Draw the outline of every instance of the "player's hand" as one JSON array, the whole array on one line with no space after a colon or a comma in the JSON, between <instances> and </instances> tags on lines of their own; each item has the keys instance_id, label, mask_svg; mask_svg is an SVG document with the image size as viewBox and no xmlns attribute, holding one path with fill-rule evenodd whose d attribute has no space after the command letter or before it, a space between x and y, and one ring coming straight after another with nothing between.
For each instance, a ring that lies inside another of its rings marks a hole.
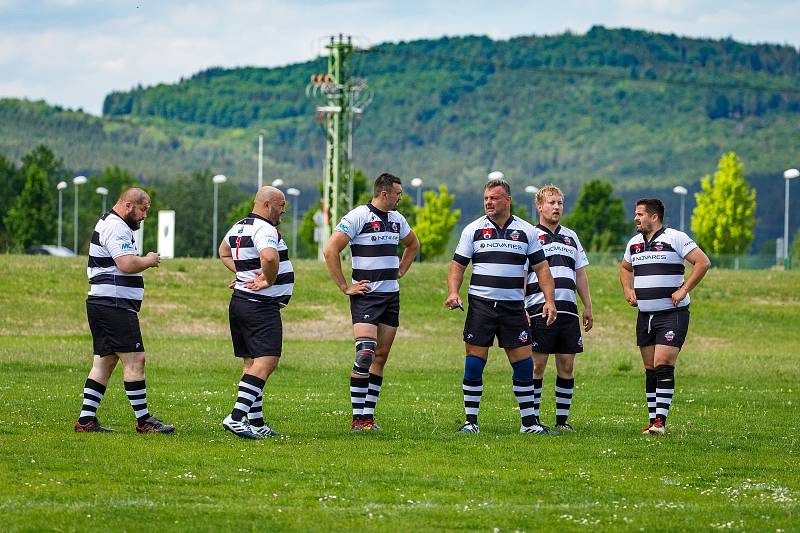
<instances>
[{"instance_id":1,"label":"player's hand","mask_svg":"<svg viewBox=\"0 0 800 533\"><path fill-rule=\"evenodd\" d=\"M630 306L636 307L638 302L635 293L636 292L632 289L625 289L624 292L625 297Z\"/></svg>"},{"instance_id":2,"label":"player's hand","mask_svg":"<svg viewBox=\"0 0 800 533\"><path fill-rule=\"evenodd\" d=\"M248 289L257 291L269 287L270 285L263 276L264 273L258 272L255 278L251 280L244 282L244 287Z\"/></svg>"},{"instance_id":3,"label":"player's hand","mask_svg":"<svg viewBox=\"0 0 800 533\"><path fill-rule=\"evenodd\" d=\"M357 282L347 286L343 291L346 295L362 295L366 294L370 292L369 281L367 280L361 280Z\"/></svg>"},{"instance_id":4,"label":"player's hand","mask_svg":"<svg viewBox=\"0 0 800 533\"><path fill-rule=\"evenodd\" d=\"M228 288L230 289L234 289L237 281L237 279L235 276L228 284Z\"/></svg>"},{"instance_id":5,"label":"player's hand","mask_svg":"<svg viewBox=\"0 0 800 533\"><path fill-rule=\"evenodd\" d=\"M672 303L674 307L677 307L680 302L687 296L688 292L683 286L677 289L671 296Z\"/></svg>"},{"instance_id":6,"label":"player's hand","mask_svg":"<svg viewBox=\"0 0 800 533\"><path fill-rule=\"evenodd\" d=\"M584 331L587 332L591 330L593 326L593 316L591 308L585 308L582 315L583 321Z\"/></svg>"},{"instance_id":7,"label":"player's hand","mask_svg":"<svg viewBox=\"0 0 800 533\"><path fill-rule=\"evenodd\" d=\"M160 263L160 253L154 252L149 252L146 256L147 261L148 259L149 267L155 267L155 268L159 267Z\"/></svg>"},{"instance_id":8,"label":"player's hand","mask_svg":"<svg viewBox=\"0 0 800 533\"><path fill-rule=\"evenodd\" d=\"M546 319L546 325L549 326L556 320L557 316L557 312L556 308L554 304L550 302L546 302L543 306L541 316Z\"/></svg>"},{"instance_id":9,"label":"player's hand","mask_svg":"<svg viewBox=\"0 0 800 533\"><path fill-rule=\"evenodd\" d=\"M448 309L452 310L461 307L463 310L463 303L459 297L458 293L451 293L447 298L444 304Z\"/></svg>"}]
</instances>

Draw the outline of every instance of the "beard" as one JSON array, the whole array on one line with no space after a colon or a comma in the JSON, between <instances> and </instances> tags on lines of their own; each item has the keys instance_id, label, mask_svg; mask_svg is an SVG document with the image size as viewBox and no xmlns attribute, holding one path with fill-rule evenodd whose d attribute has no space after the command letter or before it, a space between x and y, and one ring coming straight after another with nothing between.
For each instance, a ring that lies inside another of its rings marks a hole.
<instances>
[{"instance_id":1,"label":"beard","mask_svg":"<svg viewBox=\"0 0 800 533\"><path fill-rule=\"evenodd\" d=\"M130 213L123 218L127 225L133 230L138 230L141 225L141 221L136 219L133 213Z\"/></svg>"}]
</instances>

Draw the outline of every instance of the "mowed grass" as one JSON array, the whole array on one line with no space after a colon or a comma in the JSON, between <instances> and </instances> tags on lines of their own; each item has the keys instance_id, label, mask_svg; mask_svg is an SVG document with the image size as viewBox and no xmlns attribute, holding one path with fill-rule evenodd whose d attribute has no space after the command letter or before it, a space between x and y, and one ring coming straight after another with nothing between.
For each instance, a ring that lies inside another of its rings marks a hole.
<instances>
[{"instance_id":1,"label":"mowed grass","mask_svg":"<svg viewBox=\"0 0 800 533\"><path fill-rule=\"evenodd\" d=\"M377 414L383 433L349 434L348 374L354 356L347 302L318 262L297 262L296 294L284 314L284 356L266 388L265 415L284 438L244 442L223 431L219 422L231 408L242 366L232 356L227 326L228 272L212 260L164 260L160 269L146 273L147 292L141 319L148 356L147 380L150 410L179 428L173 436L136 434L118 368L100 408L100 420L118 430L111 435L73 433L91 357L91 341L85 317L85 259L4 256L0 262L0 503L4 530L482 530L687 529L794 530L800 529L798 446L800 272L712 270L694 293L689 339L678 362L676 395L665 438L644 437L638 430L646 421L641 363L632 333L636 314L622 299L615 267L589 267L596 326L585 338L587 350L576 362L576 391L571 420L577 432L552 438L518 434L519 414L511 389L511 370L501 350L493 348L486 371L480 435L455 434L463 419L461 381L463 372L462 313L444 310L446 264L416 265L402 282L401 329L389 362ZM552 424L554 368L547 368L542 419Z\"/></svg>"}]
</instances>

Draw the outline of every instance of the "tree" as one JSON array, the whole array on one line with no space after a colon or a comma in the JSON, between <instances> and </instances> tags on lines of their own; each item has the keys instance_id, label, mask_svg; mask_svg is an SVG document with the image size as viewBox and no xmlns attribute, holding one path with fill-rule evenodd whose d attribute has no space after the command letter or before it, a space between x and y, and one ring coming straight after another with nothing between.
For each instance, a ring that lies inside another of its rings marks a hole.
<instances>
[{"instance_id":1,"label":"tree","mask_svg":"<svg viewBox=\"0 0 800 533\"><path fill-rule=\"evenodd\" d=\"M46 244L52 242L54 234L54 228L55 212L52 192L47 173L35 164L30 164L27 168L24 187L14 204L5 217L5 223L13 240L18 248L23 249L33 244Z\"/></svg>"},{"instance_id":2,"label":"tree","mask_svg":"<svg viewBox=\"0 0 800 533\"><path fill-rule=\"evenodd\" d=\"M5 225L4 220L9 210L14 204L24 185L24 176L19 172L14 163L10 161L0 154L0 250L4 250L8 248L12 240Z\"/></svg>"},{"instance_id":3,"label":"tree","mask_svg":"<svg viewBox=\"0 0 800 533\"><path fill-rule=\"evenodd\" d=\"M793 264L800 265L800 228L794 235L789 253L793 260ZM775 247L773 246L773 252Z\"/></svg>"},{"instance_id":4,"label":"tree","mask_svg":"<svg viewBox=\"0 0 800 533\"><path fill-rule=\"evenodd\" d=\"M714 255L742 253L749 249L753 238L753 230L755 226L756 194L755 189L750 189L744 174L744 165L733 151L722 156L714 176L706 175L701 182L702 191L695 195L696 205L692 215L691 226L696 242L705 250Z\"/></svg>"},{"instance_id":5,"label":"tree","mask_svg":"<svg viewBox=\"0 0 800 533\"><path fill-rule=\"evenodd\" d=\"M576 203L570 214L562 218L562 223L576 232L581 240L585 250L595 252L610 252L622 245L631 228L631 224L626 220L623 202L621 198L613 196L613 188L610 181L598 179L594 179L584 184L580 192Z\"/></svg>"},{"instance_id":6,"label":"tree","mask_svg":"<svg viewBox=\"0 0 800 533\"><path fill-rule=\"evenodd\" d=\"M453 210L451 209L455 196L448 194L447 185L441 184L438 194L434 191L428 191L424 193L424 205L417 209L416 223L414 230L420 242L421 249L420 254L421 259L430 259L443 253L455 224L458 222L461 213L459 209Z\"/></svg>"}]
</instances>

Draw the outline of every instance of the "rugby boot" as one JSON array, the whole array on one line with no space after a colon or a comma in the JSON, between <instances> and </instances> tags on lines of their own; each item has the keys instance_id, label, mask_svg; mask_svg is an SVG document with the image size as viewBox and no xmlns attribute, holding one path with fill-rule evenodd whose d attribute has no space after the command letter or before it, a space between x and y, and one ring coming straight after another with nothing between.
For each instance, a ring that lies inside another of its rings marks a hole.
<instances>
[{"instance_id":1,"label":"rugby boot","mask_svg":"<svg viewBox=\"0 0 800 533\"><path fill-rule=\"evenodd\" d=\"M136 426L136 431L139 433L162 433L169 434L175 431L175 426L164 424L157 418L151 415L150 417L141 422L137 422Z\"/></svg>"},{"instance_id":2,"label":"rugby boot","mask_svg":"<svg viewBox=\"0 0 800 533\"><path fill-rule=\"evenodd\" d=\"M94 419L89 421L82 425L79 421L74 424L75 432L114 432L113 429L102 426L97 419Z\"/></svg>"}]
</instances>

